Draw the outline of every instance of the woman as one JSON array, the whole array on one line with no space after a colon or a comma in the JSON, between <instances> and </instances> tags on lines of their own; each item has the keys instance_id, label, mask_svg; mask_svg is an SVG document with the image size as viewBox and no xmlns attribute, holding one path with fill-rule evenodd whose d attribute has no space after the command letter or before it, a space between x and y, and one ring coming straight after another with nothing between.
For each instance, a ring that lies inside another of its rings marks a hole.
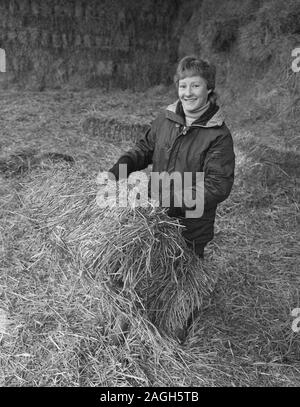
<instances>
[{"instance_id":1,"label":"woman","mask_svg":"<svg viewBox=\"0 0 300 407\"><path fill-rule=\"evenodd\" d=\"M216 71L214 66L205 61L192 56L187 56L180 61L174 78L179 98L175 103L169 106L155 119L150 128L131 150L122 155L118 161L109 171L117 181L120 177L119 170L119 164L127 164L127 174L146 168L149 164L153 164L152 173L159 173L166 172L170 174L177 172L181 174L190 173L193 179L192 188L196 194L201 189L201 185L195 181L195 174L204 172L204 184L202 188L204 187L204 210L200 217L192 217L186 216L188 208L183 204L178 208L175 203L175 199L179 192L172 188L171 203L168 214L177 217L185 227L182 233L187 243L203 259L205 245L213 239L215 218L217 205L229 196L234 180L235 157L232 137L225 123L221 110L216 102L217 97L214 91Z\"/></svg>"}]
</instances>

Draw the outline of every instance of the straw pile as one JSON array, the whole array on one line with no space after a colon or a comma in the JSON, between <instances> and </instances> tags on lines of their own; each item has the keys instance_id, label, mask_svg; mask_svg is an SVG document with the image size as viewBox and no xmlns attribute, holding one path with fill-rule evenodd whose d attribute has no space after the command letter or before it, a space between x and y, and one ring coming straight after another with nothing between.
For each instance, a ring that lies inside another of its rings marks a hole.
<instances>
[{"instance_id":1,"label":"straw pile","mask_svg":"<svg viewBox=\"0 0 300 407\"><path fill-rule=\"evenodd\" d=\"M206 271L202 261L189 250L181 234L182 227L177 220L169 218L163 209L154 207L149 201L146 207L135 207L131 205L125 208L117 207L99 208L95 198L95 184L91 181L81 180L74 171L58 172L51 177L34 177L29 187L26 202L31 218L55 246L56 255L67 254L81 274L102 281L107 301L112 302L116 312L125 313L132 316L140 311L161 331L171 336L175 335L177 329L183 329L188 318L193 310L200 307L204 297L208 295L214 285L215 278Z\"/></svg>"},{"instance_id":2,"label":"straw pile","mask_svg":"<svg viewBox=\"0 0 300 407\"><path fill-rule=\"evenodd\" d=\"M202 262L188 249L181 235L180 227L177 222L169 218L162 209L155 208L150 205L145 208L118 208L110 209L98 219L100 211L95 206L90 218L94 220L94 227L90 228L90 222L80 223L68 236L69 241L75 242L85 266L85 270L94 277L98 272L105 283L107 290L114 289L116 305L122 310L125 306L124 301L129 302L145 312L149 319L159 328L170 335L174 334L177 328L184 328L187 319L194 309L200 307L204 296L208 295L213 285L213 279L205 273ZM98 235L94 232L98 229Z\"/></svg>"}]
</instances>

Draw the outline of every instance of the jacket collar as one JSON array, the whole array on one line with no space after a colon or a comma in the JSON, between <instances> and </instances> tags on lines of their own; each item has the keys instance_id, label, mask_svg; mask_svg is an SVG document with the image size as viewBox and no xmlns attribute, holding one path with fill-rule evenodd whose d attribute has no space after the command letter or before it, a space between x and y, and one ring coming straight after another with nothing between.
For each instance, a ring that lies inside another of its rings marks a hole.
<instances>
[{"instance_id":1,"label":"jacket collar","mask_svg":"<svg viewBox=\"0 0 300 407\"><path fill-rule=\"evenodd\" d=\"M197 120L191 126L203 127L207 128L214 127L220 127L224 122L224 116L222 111L219 106L215 105L211 105L205 113ZM171 120L181 125L185 125L185 119L184 114L181 103L178 99L176 102L170 105L166 109L166 117Z\"/></svg>"}]
</instances>

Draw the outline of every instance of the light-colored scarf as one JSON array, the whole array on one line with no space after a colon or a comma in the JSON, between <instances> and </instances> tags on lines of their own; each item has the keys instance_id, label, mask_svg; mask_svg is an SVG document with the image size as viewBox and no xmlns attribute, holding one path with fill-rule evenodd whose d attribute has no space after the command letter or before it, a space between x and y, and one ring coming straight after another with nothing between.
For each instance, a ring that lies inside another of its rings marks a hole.
<instances>
[{"instance_id":1,"label":"light-colored scarf","mask_svg":"<svg viewBox=\"0 0 300 407\"><path fill-rule=\"evenodd\" d=\"M185 114L186 125L189 126L196 120L209 108L210 104L209 100L204 106L199 107L193 111L188 111L188 112L183 109Z\"/></svg>"}]
</instances>

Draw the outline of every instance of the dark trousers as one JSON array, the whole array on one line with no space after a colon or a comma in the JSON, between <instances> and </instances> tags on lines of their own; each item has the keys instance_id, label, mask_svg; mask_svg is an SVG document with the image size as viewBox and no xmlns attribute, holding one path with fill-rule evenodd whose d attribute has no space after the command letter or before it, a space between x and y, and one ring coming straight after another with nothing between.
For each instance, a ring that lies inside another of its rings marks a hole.
<instances>
[{"instance_id":1,"label":"dark trousers","mask_svg":"<svg viewBox=\"0 0 300 407\"><path fill-rule=\"evenodd\" d=\"M200 258L204 258L204 252L205 244L197 243L194 241L190 241L186 239L186 242L189 248L191 248Z\"/></svg>"}]
</instances>

